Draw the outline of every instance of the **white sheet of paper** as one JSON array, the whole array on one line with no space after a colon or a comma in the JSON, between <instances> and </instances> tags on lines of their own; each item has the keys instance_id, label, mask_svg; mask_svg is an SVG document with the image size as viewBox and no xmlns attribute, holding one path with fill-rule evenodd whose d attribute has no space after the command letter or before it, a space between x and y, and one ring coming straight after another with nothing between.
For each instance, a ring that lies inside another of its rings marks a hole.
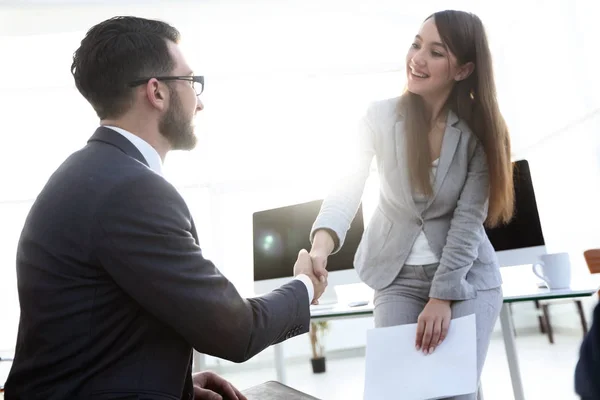
<instances>
[{"instance_id":1,"label":"white sheet of paper","mask_svg":"<svg viewBox=\"0 0 600 400\"><path fill-rule=\"evenodd\" d=\"M369 329L367 336L364 400L394 399L413 400L435 399L477 392L476 326L475 313L467 316L451 320L447 337L431 355L424 355L422 351L416 351L415 342L417 324L412 324L381 328Z\"/></svg>"}]
</instances>

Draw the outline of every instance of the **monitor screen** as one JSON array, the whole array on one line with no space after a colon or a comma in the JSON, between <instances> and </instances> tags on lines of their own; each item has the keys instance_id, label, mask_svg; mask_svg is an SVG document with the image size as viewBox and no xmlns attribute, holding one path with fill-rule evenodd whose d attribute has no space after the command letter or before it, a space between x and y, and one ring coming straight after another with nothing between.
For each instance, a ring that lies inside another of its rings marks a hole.
<instances>
[{"instance_id":1,"label":"monitor screen","mask_svg":"<svg viewBox=\"0 0 600 400\"><path fill-rule=\"evenodd\" d=\"M545 245L532 181L528 162L524 160L514 162L515 211L513 218L508 224L499 226L491 229L486 229L487 234L495 250L498 251L511 250Z\"/></svg>"},{"instance_id":2,"label":"monitor screen","mask_svg":"<svg viewBox=\"0 0 600 400\"><path fill-rule=\"evenodd\" d=\"M322 200L313 201L279 208L257 212L253 213L254 281L289 277L293 275L293 266L297 259L298 253L302 248L309 250L311 246L309 236L313 224L320 210ZM343 246L339 252L330 256L327 263L327 270L331 272L353 268L354 255L361 239L364 229L363 214L361 205L349 229Z\"/></svg>"}]
</instances>

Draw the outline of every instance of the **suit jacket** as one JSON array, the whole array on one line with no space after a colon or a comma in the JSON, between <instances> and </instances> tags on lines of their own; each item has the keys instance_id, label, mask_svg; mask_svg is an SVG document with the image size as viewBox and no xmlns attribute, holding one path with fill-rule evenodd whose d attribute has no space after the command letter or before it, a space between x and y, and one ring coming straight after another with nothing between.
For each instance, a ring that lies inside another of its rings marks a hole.
<instances>
[{"instance_id":1,"label":"suit jacket","mask_svg":"<svg viewBox=\"0 0 600 400\"><path fill-rule=\"evenodd\" d=\"M466 124L453 113L449 113L438 166L433 186L433 195L419 207L414 202L405 156L407 151L405 143L404 118L398 107L398 97L371 104L360 123L356 150L344 177L324 202L311 231L311 241L317 229L328 229L335 234L336 252L343 244L345 236L358 208L372 161L375 155L380 179L379 202L365 231L355 256L355 267L361 279L372 288L381 289L391 284L402 268L419 233L423 230L434 253L441 261L433 280L430 293L431 297L449 300L464 300L476 297L476 291L498 287L502 282L495 252L485 232L483 224L487 216L489 181L486 157L482 145Z\"/></svg>"},{"instance_id":2,"label":"suit jacket","mask_svg":"<svg viewBox=\"0 0 600 400\"><path fill-rule=\"evenodd\" d=\"M245 361L270 345L309 331L309 301L305 283L295 280L262 297L242 299L235 288L201 252L193 219L184 201L172 185L148 168L143 157L131 142L110 128L99 128L83 149L70 156L51 177L31 208L18 244L17 275L21 312L15 358L5 386L5 399L193 399L191 374L192 350L237 362Z\"/></svg>"},{"instance_id":3,"label":"suit jacket","mask_svg":"<svg viewBox=\"0 0 600 400\"><path fill-rule=\"evenodd\" d=\"M592 326L583 341L580 350L580 357L576 367L575 376L575 390L582 400L600 400L600 308L600 303L595 306Z\"/></svg>"}]
</instances>

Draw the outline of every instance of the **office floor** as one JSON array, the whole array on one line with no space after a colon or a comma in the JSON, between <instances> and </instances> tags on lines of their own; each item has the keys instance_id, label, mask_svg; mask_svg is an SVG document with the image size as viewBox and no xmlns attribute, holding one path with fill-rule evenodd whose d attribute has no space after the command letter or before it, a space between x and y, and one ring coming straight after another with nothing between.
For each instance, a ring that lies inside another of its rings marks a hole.
<instances>
[{"instance_id":1,"label":"office floor","mask_svg":"<svg viewBox=\"0 0 600 400\"><path fill-rule=\"evenodd\" d=\"M550 345L546 337L532 329L518 333L517 341L521 371L526 398L530 400L578 400L573 389L573 375L578 356L578 351L582 336L576 327L556 331L555 344ZM309 361L288 363L287 370L288 385L324 400L362 399L364 380L364 356L355 356L342 359L328 360L327 373L313 375ZM501 336L497 331L492 340L482 379L485 400L509 400L513 398L508 368ZM221 374L240 389L249 387L262 382L275 379L274 368L261 368L252 371L236 372L225 372Z\"/></svg>"}]
</instances>

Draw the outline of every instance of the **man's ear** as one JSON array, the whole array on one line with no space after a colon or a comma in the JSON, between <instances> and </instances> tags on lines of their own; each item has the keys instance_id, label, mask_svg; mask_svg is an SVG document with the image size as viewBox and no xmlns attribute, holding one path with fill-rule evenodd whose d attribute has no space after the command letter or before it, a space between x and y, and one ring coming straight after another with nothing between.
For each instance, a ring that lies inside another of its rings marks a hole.
<instances>
[{"instance_id":1,"label":"man's ear","mask_svg":"<svg viewBox=\"0 0 600 400\"><path fill-rule=\"evenodd\" d=\"M167 98L166 89L165 85L161 85L157 79L153 78L149 80L146 86L146 95L149 102L152 106L158 109L163 110L166 106L166 102Z\"/></svg>"},{"instance_id":2,"label":"man's ear","mask_svg":"<svg viewBox=\"0 0 600 400\"><path fill-rule=\"evenodd\" d=\"M471 75L474 70L474 63L472 62L468 62L459 68L459 70L456 75L455 77L455 81L461 81L467 78Z\"/></svg>"}]
</instances>

